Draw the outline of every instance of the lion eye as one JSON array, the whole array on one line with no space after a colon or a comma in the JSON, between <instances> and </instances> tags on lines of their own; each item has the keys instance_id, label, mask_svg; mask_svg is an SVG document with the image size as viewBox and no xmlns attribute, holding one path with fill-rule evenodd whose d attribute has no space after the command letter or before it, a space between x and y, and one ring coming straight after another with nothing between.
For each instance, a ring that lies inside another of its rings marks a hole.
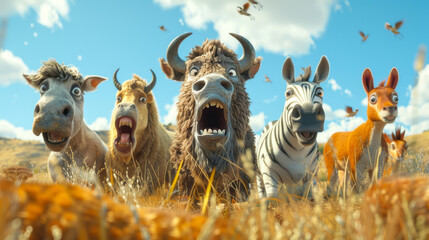
<instances>
[{"instance_id":1,"label":"lion eye","mask_svg":"<svg viewBox=\"0 0 429 240\"><path fill-rule=\"evenodd\" d=\"M146 103L147 99L144 97L140 97L139 100L139 102Z\"/></svg>"},{"instance_id":2,"label":"lion eye","mask_svg":"<svg viewBox=\"0 0 429 240\"><path fill-rule=\"evenodd\" d=\"M238 74L237 73L234 69L230 69L228 72L229 76L234 77Z\"/></svg>"},{"instance_id":3,"label":"lion eye","mask_svg":"<svg viewBox=\"0 0 429 240\"><path fill-rule=\"evenodd\" d=\"M292 96L293 93L291 89L287 89L285 93L285 94L287 98L291 96Z\"/></svg>"},{"instance_id":4,"label":"lion eye","mask_svg":"<svg viewBox=\"0 0 429 240\"><path fill-rule=\"evenodd\" d=\"M193 77L197 76L199 71L198 68L194 67L189 71L190 76L194 76Z\"/></svg>"},{"instance_id":5,"label":"lion eye","mask_svg":"<svg viewBox=\"0 0 429 240\"><path fill-rule=\"evenodd\" d=\"M376 95L372 95L372 97L371 95L369 100L371 104L375 104L377 101L377 96Z\"/></svg>"},{"instance_id":6,"label":"lion eye","mask_svg":"<svg viewBox=\"0 0 429 240\"><path fill-rule=\"evenodd\" d=\"M72 89L72 94L76 96L77 97L81 96L82 92L82 90L78 87L76 87Z\"/></svg>"}]
</instances>

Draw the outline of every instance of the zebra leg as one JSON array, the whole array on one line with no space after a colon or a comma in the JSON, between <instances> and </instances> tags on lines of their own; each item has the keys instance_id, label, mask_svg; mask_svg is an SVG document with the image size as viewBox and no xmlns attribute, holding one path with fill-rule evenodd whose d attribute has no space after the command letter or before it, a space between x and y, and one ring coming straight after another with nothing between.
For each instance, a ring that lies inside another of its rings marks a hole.
<instances>
[{"instance_id":1,"label":"zebra leg","mask_svg":"<svg viewBox=\"0 0 429 240\"><path fill-rule=\"evenodd\" d=\"M258 174L256 178L257 178L257 182L258 194L259 198L263 198L266 197L266 193L265 188L263 181L263 180L260 174Z\"/></svg>"},{"instance_id":2,"label":"zebra leg","mask_svg":"<svg viewBox=\"0 0 429 240\"><path fill-rule=\"evenodd\" d=\"M274 173L272 172L262 172L262 178L265 189L266 198L267 197L277 197L278 195L278 180Z\"/></svg>"}]
</instances>

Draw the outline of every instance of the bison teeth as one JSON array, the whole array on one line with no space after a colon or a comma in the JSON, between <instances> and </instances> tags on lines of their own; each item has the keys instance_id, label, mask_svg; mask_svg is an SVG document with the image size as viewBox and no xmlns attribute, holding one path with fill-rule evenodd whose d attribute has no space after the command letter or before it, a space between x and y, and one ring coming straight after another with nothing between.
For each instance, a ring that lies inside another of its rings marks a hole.
<instances>
[{"instance_id":1,"label":"bison teeth","mask_svg":"<svg viewBox=\"0 0 429 240\"><path fill-rule=\"evenodd\" d=\"M224 108L222 103L216 100L212 100L214 101L211 101L204 106L204 108L207 108L214 107L223 109Z\"/></svg>"},{"instance_id":2,"label":"bison teeth","mask_svg":"<svg viewBox=\"0 0 429 240\"><path fill-rule=\"evenodd\" d=\"M132 128L132 120L128 118L125 118L121 119L119 123L119 127L126 126L127 126L131 128Z\"/></svg>"},{"instance_id":3,"label":"bison teeth","mask_svg":"<svg viewBox=\"0 0 429 240\"><path fill-rule=\"evenodd\" d=\"M219 132L217 130L213 130L213 133L216 134Z\"/></svg>"},{"instance_id":4,"label":"bison teeth","mask_svg":"<svg viewBox=\"0 0 429 240\"><path fill-rule=\"evenodd\" d=\"M221 135L225 135L226 130L224 128L223 130L219 130L219 134Z\"/></svg>"},{"instance_id":5,"label":"bison teeth","mask_svg":"<svg viewBox=\"0 0 429 240\"><path fill-rule=\"evenodd\" d=\"M225 129L221 130L222 129L216 129L218 130L214 129L215 130L209 129L203 129L205 130L200 129L200 135L214 134L221 135L225 135L226 131Z\"/></svg>"}]
</instances>

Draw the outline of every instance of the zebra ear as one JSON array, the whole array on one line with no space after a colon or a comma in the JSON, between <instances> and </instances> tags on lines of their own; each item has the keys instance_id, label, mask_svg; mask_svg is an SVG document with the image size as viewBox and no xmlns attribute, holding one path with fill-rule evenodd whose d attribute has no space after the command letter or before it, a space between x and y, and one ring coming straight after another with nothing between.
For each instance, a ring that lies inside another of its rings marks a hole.
<instances>
[{"instance_id":1,"label":"zebra ear","mask_svg":"<svg viewBox=\"0 0 429 240\"><path fill-rule=\"evenodd\" d=\"M330 69L329 62L326 56L322 56L317 67L313 81L315 83L319 84L327 79L329 72Z\"/></svg>"},{"instance_id":2,"label":"zebra ear","mask_svg":"<svg viewBox=\"0 0 429 240\"><path fill-rule=\"evenodd\" d=\"M290 57L288 57L285 61L283 65L282 72L283 77L285 81L289 84L293 83L295 81L294 74L294 66Z\"/></svg>"}]
</instances>

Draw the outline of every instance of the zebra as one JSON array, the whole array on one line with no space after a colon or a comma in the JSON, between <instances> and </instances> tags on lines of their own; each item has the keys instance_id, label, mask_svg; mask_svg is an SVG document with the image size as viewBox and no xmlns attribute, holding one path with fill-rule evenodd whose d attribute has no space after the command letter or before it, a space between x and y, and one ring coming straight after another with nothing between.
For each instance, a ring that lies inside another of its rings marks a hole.
<instances>
[{"instance_id":1,"label":"zebra","mask_svg":"<svg viewBox=\"0 0 429 240\"><path fill-rule=\"evenodd\" d=\"M259 197L277 197L278 193L278 185L282 184L289 185L295 184L303 181L306 190L314 180L313 176L316 172L319 158L319 149L316 141L317 133L323 131L324 127L325 114L322 107L324 90L318 85L327 79L329 72L329 62L325 56L322 56L318 65L313 81L309 81L311 70L310 66L304 69L305 73L296 79L294 77L294 66L290 57L286 59L283 65L282 74L288 85L285 92L286 98L284 108L279 120L273 121L266 125L257 144L257 160L259 171L257 178L258 191Z\"/></svg>"}]
</instances>

